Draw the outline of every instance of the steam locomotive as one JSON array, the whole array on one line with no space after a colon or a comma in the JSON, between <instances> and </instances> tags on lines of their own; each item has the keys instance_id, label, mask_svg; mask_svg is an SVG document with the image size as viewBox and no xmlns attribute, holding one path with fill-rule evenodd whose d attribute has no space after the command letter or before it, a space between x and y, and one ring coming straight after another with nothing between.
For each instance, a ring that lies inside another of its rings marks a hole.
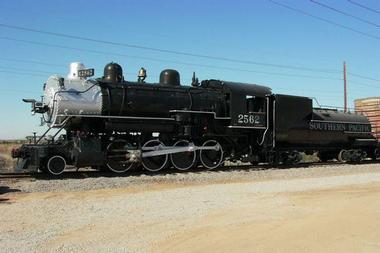
<instances>
[{"instance_id":1,"label":"steam locomotive","mask_svg":"<svg viewBox=\"0 0 380 253\"><path fill-rule=\"evenodd\" d=\"M158 171L171 166L179 170L186 170L199 166L208 169L214 169L222 165L225 161L257 163L296 163L300 161L302 152L309 154L317 153L320 159L324 161L335 158L341 161L359 161L367 157L376 158L378 154L378 144L371 132L371 124L365 116L331 109L313 108L312 99L306 97L275 94L268 87L252 84L215 80L198 81L194 74L191 85L182 85L177 70L167 69L160 73L159 83L146 83L146 71L143 67L139 72L137 81L124 81L122 66L112 62L105 66L102 78L93 79L94 69L88 69L81 63L71 63L68 77L52 75L44 85L44 95L41 102L30 98L23 101L31 104L33 113L41 114L48 127L47 131L39 138L12 151L12 156L19 159L17 169L26 169L32 171L42 171L55 175L61 174L67 166L107 169L117 173L122 173L134 168L143 168L149 171ZM47 138L49 132L55 129L57 133Z\"/></svg>"}]
</instances>

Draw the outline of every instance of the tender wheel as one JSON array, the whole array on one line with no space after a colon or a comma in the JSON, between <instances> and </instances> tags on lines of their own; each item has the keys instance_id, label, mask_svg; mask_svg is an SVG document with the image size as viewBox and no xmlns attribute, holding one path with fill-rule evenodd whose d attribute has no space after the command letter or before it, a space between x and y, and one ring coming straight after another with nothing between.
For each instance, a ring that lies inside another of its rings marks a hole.
<instances>
[{"instance_id":1,"label":"tender wheel","mask_svg":"<svg viewBox=\"0 0 380 253\"><path fill-rule=\"evenodd\" d=\"M157 155L159 156L143 157L142 158L142 164L145 169L152 172L155 172L165 168L168 162L168 155ZM150 152L148 151L153 151L161 145L161 147L164 147L164 144L158 140L150 140L143 145L142 150L145 151Z\"/></svg>"},{"instance_id":2,"label":"tender wheel","mask_svg":"<svg viewBox=\"0 0 380 253\"><path fill-rule=\"evenodd\" d=\"M337 160L340 162L345 162L350 161L350 155L348 151L346 150L341 150L338 155Z\"/></svg>"},{"instance_id":3,"label":"tender wheel","mask_svg":"<svg viewBox=\"0 0 380 253\"><path fill-rule=\"evenodd\" d=\"M205 150L201 150L199 154L202 165L208 169L214 169L221 165L223 161L223 151L222 147L219 142L218 142L214 140L208 140L201 146L204 147L216 147L216 149Z\"/></svg>"},{"instance_id":4,"label":"tender wheel","mask_svg":"<svg viewBox=\"0 0 380 253\"><path fill-rule=\"evenodd\" d=\"M178 153L174 153L170 155L170 158L173 165L176 169L183 171L193 168L196 163L197 157L195 149L194 151L190 151ZM186 147L190 145L189 141L185 140L179 140L172 146L177 147Z\"/></svg>"},{"instance_id":5,"label":"tender wheel","mask_svg":"<svg viewBox=\"0 0 380 253\"><path fill-rule=\"evenodd\" d=\"M375 148L371 154L371 158L372 160L376 160L380 158L379 148L378 150L376 147L376 150Z\"/></svg>"},{"instance_id":6,"label":"tender wheel","mask_svg":"<svg viewBox=\"0 0 380 253\"><path fill-rule=\"evenodd\" d=\"M53 175L58 175L62 174L66 166L66 162L65 158L59 155L55 155L55 156L50 157L48 161L47 160L46 168L49 173Z\"/></svg>"},{"instance_id":7,"label":"tender wheel","mask_svg":"<svg viewBox=\"0 0 380 253\"><path fill-rule=\"evenodd\" d=\"M110 143L107 148L106 159L106 165L108 169L116 173L123 173L127 171L132 168L135 164L135 163L128 162L126 156L128 152L127 150L132 149L133 149L132 145L128 142L126 140L118 139Z\"/></svg>"}]
</instances>

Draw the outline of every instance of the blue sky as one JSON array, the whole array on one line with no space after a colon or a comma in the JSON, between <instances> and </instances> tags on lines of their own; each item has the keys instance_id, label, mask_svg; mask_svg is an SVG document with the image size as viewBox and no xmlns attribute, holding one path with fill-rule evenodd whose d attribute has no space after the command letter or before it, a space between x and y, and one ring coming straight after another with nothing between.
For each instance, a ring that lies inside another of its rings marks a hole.
<instances>
[{"instance_id":1,"label":"blue sky","mask_svg":"<svg viewBox=\"0 0 380 253\"><path fill-rule=\"evenodd\" d=\"M373 38L344 29L276 5L267 0L245 1L238 0L234 1L186 1L182 0L158 1L149 0L129 1L124 0L94 1L77 0L43 1L1 0L0 5L0 24L5 24L104 40L197 54L288 66L327 70L322 72L278 67L259 64L247 64L186 56L98 43L12 29L0 25L0 112L1 116L0 139L22 138L36 130L41 132L38 116L31 116L29 105L22 103L21 98L38 98L42 93L42 85L51 73L67 74L69 62L81 61L88 67L93 67L97 76L102 76L103 65L113 60L123 65L126 80L135 80L140 67L145 67L149 73L147 81L156 82L160 71L165 68L174 68L180 71L183 84L189 84L194 70L200 79L218 79L260 84L270 86L274 92L316 97L322 105L343 106L342 62L346 60L348 72L379 80L368 80L352 75L348 76L349 105L353 106L353 99L371 96L380 96L377 89L380 85L380 15L356 6L346 0L317 0L323 3L379 25L371 25L322 7L307 0L275 0L287 5L379 38ZM361 4L380 11L380 2L376 0L362 0ZM101 54L87 51L62 48L62 46L104 52ZM18 60L39 62L22 62Z\"/></svg>"}]
</instances>

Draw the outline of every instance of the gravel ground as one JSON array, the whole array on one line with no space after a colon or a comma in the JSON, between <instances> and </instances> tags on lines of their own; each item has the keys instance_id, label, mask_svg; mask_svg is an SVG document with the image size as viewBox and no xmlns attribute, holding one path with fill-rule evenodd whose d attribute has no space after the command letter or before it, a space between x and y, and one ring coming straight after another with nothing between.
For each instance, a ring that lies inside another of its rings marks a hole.
<instances>
[{"instance_id":1,"label":"gravel ground","mask_svg":"<svg viewBox=\"0 0 380 253\"><path fill-rule=\"evenodd\" d=\"M0 182L0 187L5 193L0 195L0 252L14 253L33 252L232 252L380 252L378 221L380 217L380 164L361 165L339 165L277 170L242 170L181 173L150 176L145 175L118 177L94 177L82 179L70 178L55 180L5 180Z\"/></svg>"},{"instance_id":2,"label":"gravel ground","mask_svg":"<svg viewBox=\"0 0 380 253\"><path fill-rule=\"evenodd\" d=\"M147 174L134 175L98 177L93 173L94 177L81 176L74 178L70 177L59 179L39 179L8 180L7 185L16 190L23 192L49 192L72 191L83 191L99 189L105 189L131 187L149 188L153 185L158 184L173 184L177 185L213 183L222 183L248 181L261 181L279 179L290 179L314 177L319 177L370 172L380 172L380 166L372 164L356 165L337 164L333 165L325 165L321 166L315 165L305 165L305 167L282 169L272 169L262 168L246 169L246 166L242 169L234 169L214 171L205 171L173 173L167 173L151 175Z\"/></svg>"}]
</instances>

